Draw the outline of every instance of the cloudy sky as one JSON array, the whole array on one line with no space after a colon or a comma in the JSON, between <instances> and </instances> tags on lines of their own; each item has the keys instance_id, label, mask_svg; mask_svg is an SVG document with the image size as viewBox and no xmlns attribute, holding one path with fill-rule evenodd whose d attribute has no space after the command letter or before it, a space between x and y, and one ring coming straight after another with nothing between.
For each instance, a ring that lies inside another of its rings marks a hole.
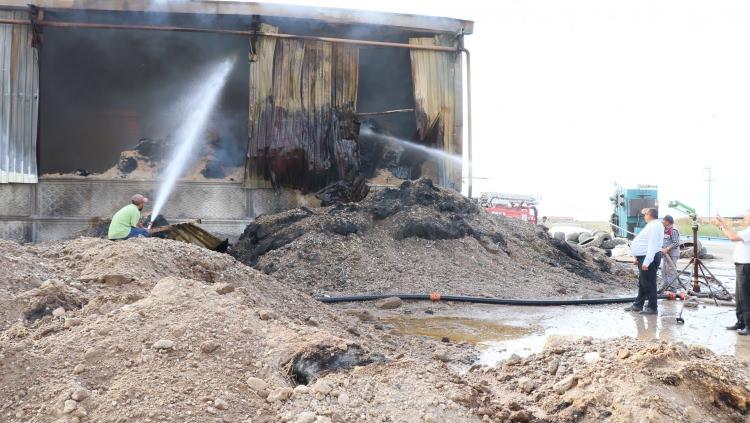
<instances>
[{"instance_id":1,"label":"cloudy sky","mask_svg":"<svg viewBox=\"0 0 750 423\"><path fill-rule=\"evenodd\" d=\"M456 17L475 21L475 33L466 37L466 45L472 51L475 177L489 178L475 181L475 191L498 191L542 195L542 214L600 220L608 219L613 185L658 184L663 214L668 200L679 199L706 214L707 198L706 167L711 165L714 181L712 214L735 215L750 207L750 27L750 1L680 1L534 0L507 0L492 2L484 0L382 0L376 1L336 0L285 1L279 2Z\"/></svg>"}]
</instances>

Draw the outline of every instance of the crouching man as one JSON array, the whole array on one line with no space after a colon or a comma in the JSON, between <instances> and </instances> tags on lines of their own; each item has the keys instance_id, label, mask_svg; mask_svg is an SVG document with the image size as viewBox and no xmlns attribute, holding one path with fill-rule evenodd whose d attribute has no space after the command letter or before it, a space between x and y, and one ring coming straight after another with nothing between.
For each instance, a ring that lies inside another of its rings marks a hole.
<instances>
[{"instance_id":1,"label":"crouching man","mask_svg":"<svg viewBox=\"0 0 750 423\"><path fill-rule=\"evenodd\" d=\"M135 194L131 199L131 203L125 206L115 213L110 224L107 237L111 240L122 240L141 236L145 237L148 236L148 230L142 226L139 222L141 218L141 211L149 199L139 194Z\"/></svg>"},{"instance_id":2,"label":"crouching man","mask_svg":"<svg viewBox=\"0 0 750 423\"><path fill-rule=\"evenodd\" d=\"M631 244L631 253L635 258L635 262L639 270L639 284L638 295L633 305L624 310L638 312L642 314L658 314L657 303L657 273L661 260L661 250L664 238L664 226L658 218L658 211L653 207L642 211L647 224L634 239ZM648 308L643 308L646 300L648 300Z\"/></svg>"}]
</instances>

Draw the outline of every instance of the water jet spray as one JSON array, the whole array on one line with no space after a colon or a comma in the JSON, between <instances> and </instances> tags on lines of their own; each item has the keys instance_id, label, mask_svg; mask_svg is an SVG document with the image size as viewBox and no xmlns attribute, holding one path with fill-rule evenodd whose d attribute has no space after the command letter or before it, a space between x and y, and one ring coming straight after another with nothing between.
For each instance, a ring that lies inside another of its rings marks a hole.
<instances>
[{"instance_id":1,"label":"water jet spray","mask_svg":"<svg viewBox=\"0 0 750 423\"><path fill-rule=\"evenodd\" d=\"M378 133L374 131L370 125L364 124L360 127L360 135L382 142L390 142L398 145L406 149L419 150L435 158L444 159L460 166L463 164L463 159L461 156L449 153L445 151L409 141L395 137Z\"/></svg>"},{"instance_id":2,"label":"water jet spray","mask_svg":"<svg viewBox=\"0 0 750 423\"><path fill-rule=\"evenodd\" d=\"M179 110L182 123L176 130L173 137L176 141L176 146L168 164L162 175L162 182L157 192L151 215L150 227L154 220L166 203L178 180L189 163L196 146L199 136L203 130L208 119L215 106L220 93L226 82L227 77L236 60L236 55L221 62L190 87L190 95L181 102Z\"/></svg>"}]
</instances>

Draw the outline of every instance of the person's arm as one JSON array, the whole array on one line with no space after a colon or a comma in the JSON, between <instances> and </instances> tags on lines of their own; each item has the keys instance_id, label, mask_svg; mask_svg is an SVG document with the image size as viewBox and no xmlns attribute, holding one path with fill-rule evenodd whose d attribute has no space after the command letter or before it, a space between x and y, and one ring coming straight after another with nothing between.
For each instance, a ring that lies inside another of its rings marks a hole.
<instances>
[{"instance_id":1,"label":"person's arm","mask_svg":"<svg viewBox=\"0 0 750 423\"><path fill-rule=\"evenodd\" d=\"M652 225L649 229L648 237L647 252L643 262L642 267L645 271L653 261L656 253L660 252L663 241L663 231L659 231L656 225Z\"/></svg>"},{"instance_id":2,"label":"person's arm","mask_svg":"<svg viewBox=\"0 0 750 423\"><path fill-rule=\"evenodd\" d=\"M731 227L725 219L717 215L717 223L719 227L727 238L731 241L735 241L737 242L741 241L750 242L750 240L745 239L736 232Z\"/></svg>"},{"instance_id":3,"label":"person's arm","mask_svg":"<svg viewBox=\"0 0 750 423\"><path fill-rule=\"evenodd\" d=\"M140 227L139 223L141 216L140 210L139 212L137 208L136 209L131 215L130 218L130 226L133 227Z\"/></svg>"},{"instance_id":4,"label":"person's arm","mask_svg":"<svg viewBox=\"0 0 750 423\"><path fill-rule=\"evenodd\" d=\"M678 230L674 228L673 227L670 237L670 243L665 248L667 253L671 251L676 248L679 249L680 241L680 235Z\"/></svg>"}]
</instances>

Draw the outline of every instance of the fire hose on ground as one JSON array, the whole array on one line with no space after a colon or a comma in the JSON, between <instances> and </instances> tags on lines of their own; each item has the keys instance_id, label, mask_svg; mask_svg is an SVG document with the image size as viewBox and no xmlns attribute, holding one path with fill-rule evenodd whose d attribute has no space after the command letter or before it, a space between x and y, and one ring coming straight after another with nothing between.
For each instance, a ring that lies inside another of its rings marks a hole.
<instances>
[{"instance_id":1,"label":"fire hose on ground","mask_svg":"<svg viewBox=\"0 0 750 423\"><path fill-rule=\"evenodd\" d=\"M614 304L634 302L637 297L586 298L588 299L555 299L551 300L529 299L513 299L469 296L443 295L434 292L429 294L375 294L369 295L335 296L336 297L326 296L316 297L317 300L326 303L335 303L369 301L373 301L388 298L397 297L403 300L427 300L435 302L440 301L449 301L482 304L507 305L530 306L554 306L577 305L591 305ZM669 295L659 295L658 300L669 299Z\"/></svg>"}]
</instances>

